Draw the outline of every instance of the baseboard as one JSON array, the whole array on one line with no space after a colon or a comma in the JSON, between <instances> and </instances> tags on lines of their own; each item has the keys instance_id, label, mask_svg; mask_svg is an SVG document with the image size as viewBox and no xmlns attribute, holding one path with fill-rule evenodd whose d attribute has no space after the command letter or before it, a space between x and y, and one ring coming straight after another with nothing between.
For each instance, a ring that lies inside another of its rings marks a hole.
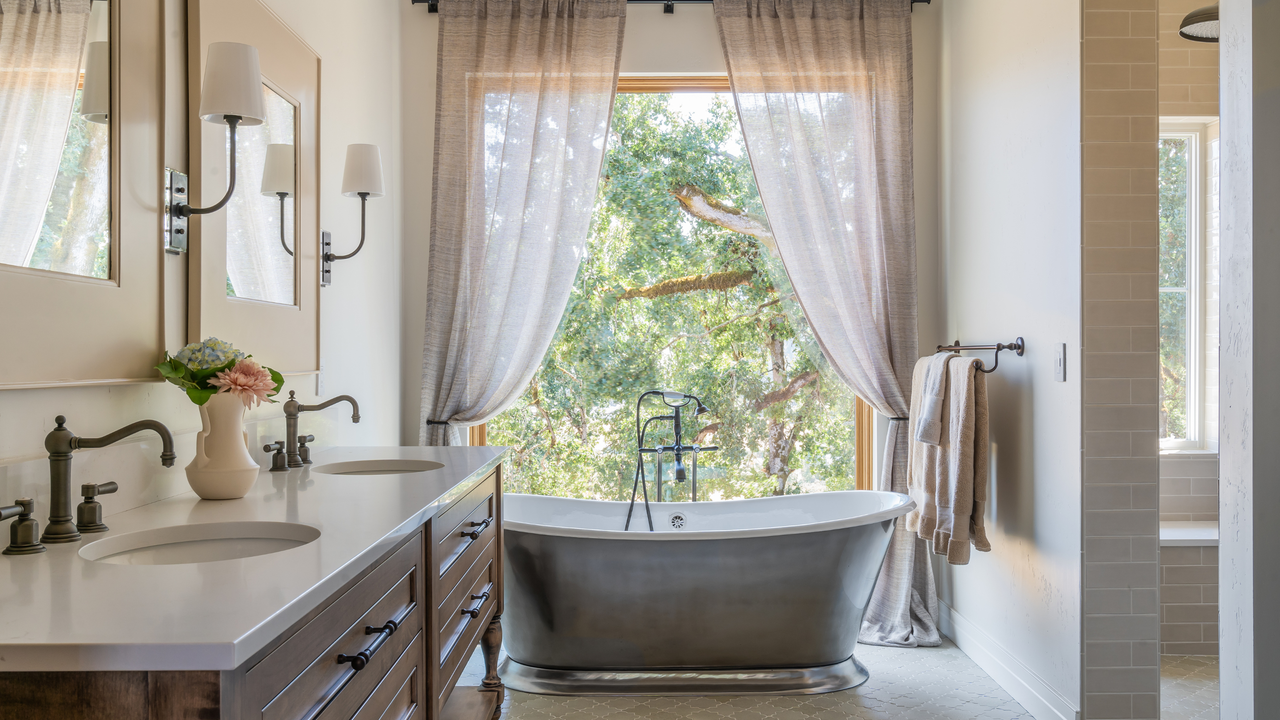
<instances>
[{"instance_id":1,"label":"baseboard","mask_svg":"<svg viewBox=\"0 0 1280 720\"><path fill-rule=\"evenodd\" d=\"M1014 698L1037 720L1080 720L1080 712L1075 703L1063 696L985 632L944 603L940 603L940 628L955 644Z\"/></svg>"}]
</instances>

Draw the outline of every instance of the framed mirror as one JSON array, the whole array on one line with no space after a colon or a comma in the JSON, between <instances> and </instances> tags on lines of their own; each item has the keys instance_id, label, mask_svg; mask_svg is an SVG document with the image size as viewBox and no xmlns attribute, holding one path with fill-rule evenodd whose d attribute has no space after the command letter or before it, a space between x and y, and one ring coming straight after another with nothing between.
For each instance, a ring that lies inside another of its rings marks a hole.
<instances>
[{"instance_id":1,"label":"framed mirror","mask_svg":"<svg viewBox=\"0 0 1280 720\"><path fill-rule=\"evenodd\" d=\"M225 126L201 121L197 112L209 45L218 42L238 42L258 48L266 117L261 125L240 128L237 140L237 188L225 210L191 218L190 234L187 338L192 342L213 335L241 347L253 347L255 358L287 374L313 374L319 371L319 206L318 202L320 57L258 0L189 0L187 17L191 204L208 206L224 196L228 183L229 135Z\"/></svg>"},{"instance_id":2,"label":"framed mirror","mask_svg":"<svg viewBox=\"0 0 1280 720\"><path fill-rule=\"evenodd\" d=\"M0 122L0 264L107 280L113 277L113 248L111 228L111 59L110 4L104 0L84 0L80 2L17 3L5 8L0 26Z\"/></svg>"},{"instance_id":3,"label":"framed mirror","mask_svg":"<svg viewBox=\"0 0 1280 720\"><path fill-rule=\"evenodd\" d=\"M0 253L0 338L0 389L155 381L154 367L161 352L163 268L157 246L160 152L164 66L160 59L163 19L161 0L0 0Z\"/></svg>"}]
</instances>

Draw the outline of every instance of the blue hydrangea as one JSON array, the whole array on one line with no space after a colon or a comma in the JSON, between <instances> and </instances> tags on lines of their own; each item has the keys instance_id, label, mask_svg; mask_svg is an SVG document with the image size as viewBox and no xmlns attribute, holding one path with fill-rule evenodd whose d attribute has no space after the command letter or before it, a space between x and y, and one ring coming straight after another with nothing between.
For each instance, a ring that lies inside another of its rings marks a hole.
<instances>
[{"instance_id":1,"label":"blue hydrangea","mask_svg":"<svg viewBox=\"0 0 1280 720\"><path fill-rule=\"evenodd\" d=\"M223 365L230 361L243 359L246 354L234 348L231 344L211 336L202 342L189 344L173 358L193 370L201 370Z\"/></svg>"}]
</instances>

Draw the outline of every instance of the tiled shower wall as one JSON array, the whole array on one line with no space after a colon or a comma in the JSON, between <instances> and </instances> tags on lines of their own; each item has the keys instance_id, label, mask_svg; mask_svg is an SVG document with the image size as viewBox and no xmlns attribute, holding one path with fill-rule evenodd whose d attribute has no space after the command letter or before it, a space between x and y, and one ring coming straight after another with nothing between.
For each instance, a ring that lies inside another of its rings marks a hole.
<instances>
[{"instance_id":1,"label":"tiled shower wall","mask_svg":"<svg viewBox=\"0 0 1280 720\"><path fill-rule=\"evenodd\" d=\"M1159 0L1159 98L1160 114L1164 116L1218 116L1218 86L1219 64L1217 45L1189 41L1179 37L1178 32L1182 19L1190 12L1208 4L1208 0Z\"/></svg>"},{"instance_id":2,"label":"tiled shower wall","mask_svg":"<svg viewBox=\"0 0 1280 720\"><path fill-rule=\"evenodd\" d=\"M1173 546L1161 548L1160 561L1161 623L1160 628L1160 642L1161 654L1178 655L1218 655L1218 548L1214 546Z\"/></svg>"},{"instance_id":3,"label":"tiled shower wall","mask_svg":"<svg viewBox=\"0 0 1280 720\"><path fill-rule=\"evenodd\" d=\"M1159 715L1158 595L1159 519L1157 270L1158 0L1083 0L1083 209L1084 523L1084 599L1083 718L1135 718L1155 720Z\"/></svg>"},{"instance_id":4,"label":"tiled shower wall","mask_svg":"<svg viewBox=\"0 0 1280 720\"><path fill-rule=\"evenodd\" d=\"M1160 521L1218 521L1218 460L1216 454L1198 453L1194 454L1167 454L1160 457Z\"/></svg>"}]
</instances>

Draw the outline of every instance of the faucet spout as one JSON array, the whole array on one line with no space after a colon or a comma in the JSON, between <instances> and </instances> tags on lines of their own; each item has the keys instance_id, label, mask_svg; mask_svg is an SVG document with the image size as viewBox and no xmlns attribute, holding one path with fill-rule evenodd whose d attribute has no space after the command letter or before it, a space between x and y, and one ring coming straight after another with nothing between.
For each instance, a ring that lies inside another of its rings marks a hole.
<instances>
[{"instance_id":1,"label":"faucet spout","mask_svg":"<svg viewBox=\"0 0 1280 720\"><path fill-rule=\"evenodd\" d=\"M173 467L176 459L173 436L166 426L156 420L143 420L131 424L98 438L73 437L71 441L72 449L88 448L102 448L113 444L124 438L144 430L153 430L160 436L162 443L161 462L166 467Z\"/></svg>"},{"instance_id":2,"label":"faucet spout","mask_svg":"<svg viewBox=\"0 0 1280 720\"><path fill-rule=\"evenodd\" d=\"M314 405L298 405L298 412L320 411L327 408L339 402L345 401L350 403L352 407L352 414L351 418L353 423L360 423L360 418L359 409L357 401L352 397L348 395L340 395L318 404Z\"/></svg>"}]
</instances>

